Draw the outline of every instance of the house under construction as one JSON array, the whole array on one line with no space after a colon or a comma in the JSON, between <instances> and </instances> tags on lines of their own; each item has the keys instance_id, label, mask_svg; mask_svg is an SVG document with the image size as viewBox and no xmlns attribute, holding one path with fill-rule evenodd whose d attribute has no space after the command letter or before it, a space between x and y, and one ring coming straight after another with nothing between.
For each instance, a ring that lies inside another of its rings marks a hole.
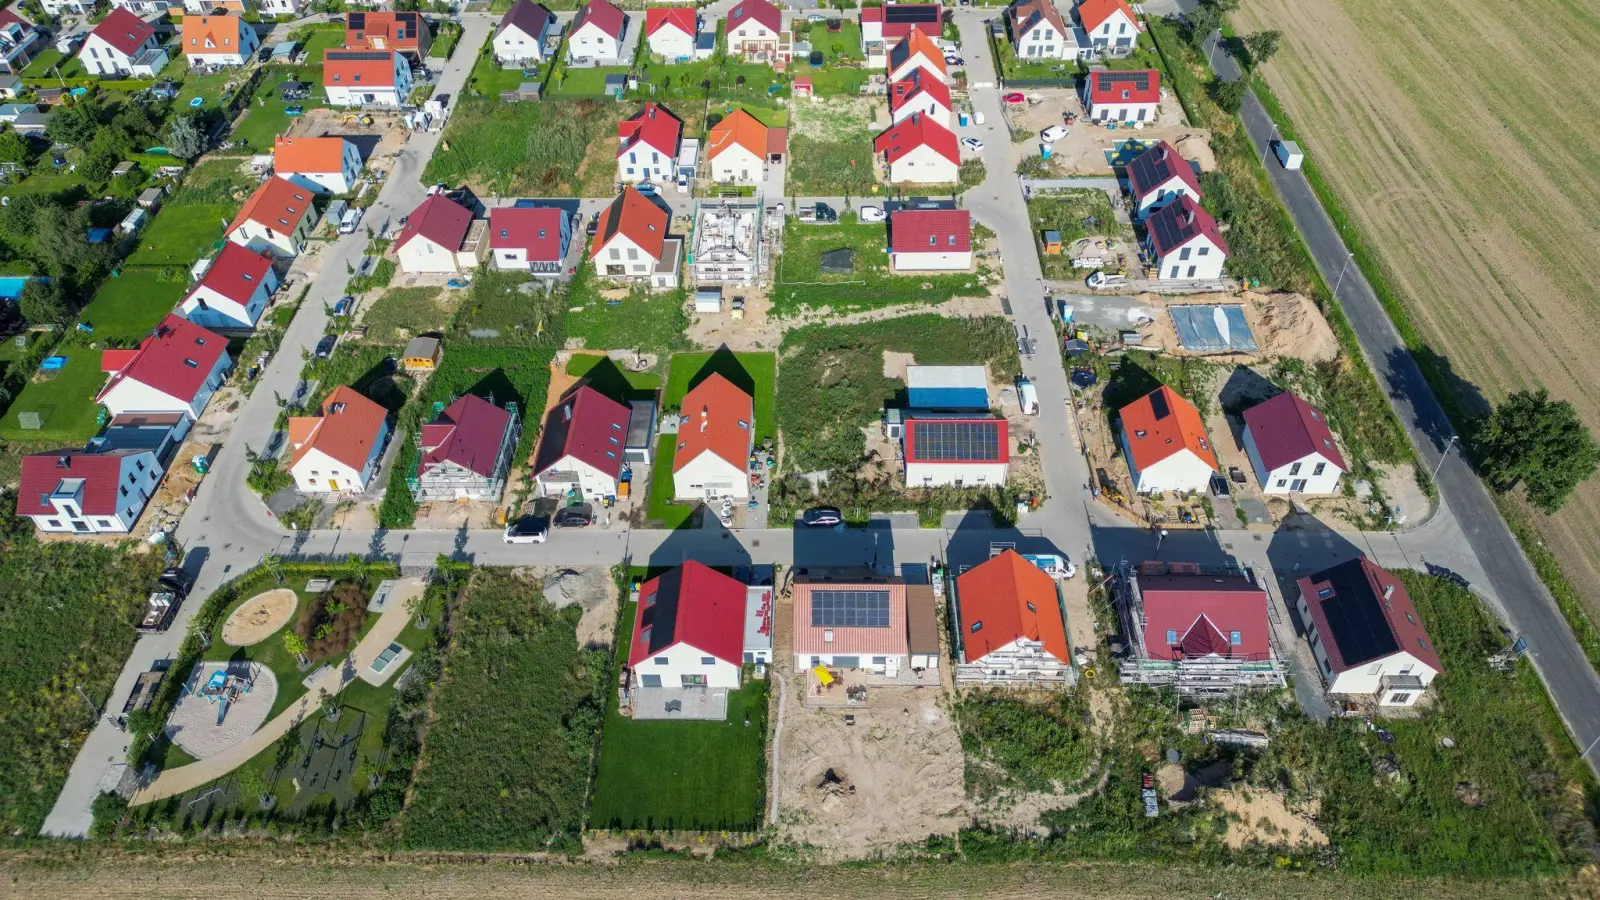
<instances>
[{"instance_id":1,"label":"house under construction","mask_svg":"<svg viewBox=\"0 0 1600 900\"><path fill-rule=\"evenodd\" d=\"M768 251L762 239L763 213L759 200L744 201L712 201L699 207L695 218L691 271L696 281L702 284L733 284L748 285L764 280Z\"/></svg>"}]
</instances>

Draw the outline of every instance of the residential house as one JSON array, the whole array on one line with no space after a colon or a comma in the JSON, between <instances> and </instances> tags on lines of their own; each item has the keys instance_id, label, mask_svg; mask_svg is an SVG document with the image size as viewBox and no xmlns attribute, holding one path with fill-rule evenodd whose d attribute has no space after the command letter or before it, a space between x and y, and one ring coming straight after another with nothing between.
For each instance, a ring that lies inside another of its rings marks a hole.
<instances>
[{"instance_id":1,"label":"residential house","mask_svg":"<svg viewBox=\"0 0 1600 900\"><path fill-rule=\"evenodd\" d=\"M1132 159L1126 169L1133 216L1136 221L1142 220L1154 212L1184 196L1199 202L1203 195L1194 167L1186 160L1166 141L1160 141Z\"/></svg>"},{"instance_id":2,"label":"residential house","mask_svg":"<svg viewBox=\"0 0 1600 900\"><path fill-rule=\"evenodd\" d=\"M591 246L590 259L594 262L597 275L611 279L644 281L654 288L667 289L677 288L682 254L682 238L666 236L671 219L668 212L630 186L625 188L601 214Z\"/></svg>"},{"instance_id":3,"label":"residential house","mask_svg":"<svg viewBox=\"0 0 1600 900\"><path fill-rule=\"evenodd\" d=\"M909 662L906 586L901 578L851 570L797 570L792 581L795 670L802 673L820 666L832 669L851 669L894 678Z\"/></svg>"},{"instance_id":4,"label":"residential house","mask_svg":"<svg viewBox=\"0 0 1600 900\"><path fill-rule=\"evenodd\" d=\"M929 74L926 70L918 68L907 78L890 85L888 94L892 124L899 124L915 114L921 114L949 129L951 125L953 106L948 85L942 80Z\"/></svg>"},{"instance_id":5,"label":"residential house","mask_svg":"<svg viewBox=\"0 0 1600 900\"><path fill-rule=\"evenodd\" d=\"M323 84L329 105L345 107L378 106L398 107L408 102L413 86L410 64L400 51L355 50L329 49L324 54Z\"/></svg>"},{"instance_id":6,"label":"residential house","mask_svg":"<svg viewBox=\"0 0 1600 900\"><path fill-rule=\"evenodd\" d=\"M335 388L322 405L320 417L293 416L288 420L288 438L292 453L288 468L302 494L315 494L365 491L373 482L390 431L387 410L350 387L341 385Z\"/></svg>"},{"instance_id":7,"label":"residential house","mask_svg":"<svg viewBox=\"0 0 1600 900\"><path fill-rule=\"evenodd\" d=\"M782 13L768 0L740 0L728 14L725 25L728 53L753 62L787 62L788 39L783 33Z\"/></svg>"},{"instance_id":8,"label":"residential house","mask_svg":"<svg viewBox=\"0 0 1600 900\"><path fill-rule=\"evenodd\" d=\"M956 577L958 625L955 631L960 648L955 676L956 684L1002 684L1029 687L1072 684L1075 680L1060 599L1054 577L1012 549L1007 549Z\"/></svg>"},{"instance_id":9,"label":"residential house","mask_svg":"<svg viewBox=\"0 0 1600 900\"><path fill-rule=\"evenodd\" d=\"M258 5L248 0L183 0L182 5L186 14L193 15L202 15L222 10L230 14L243 16ZM267 15L273 15L263 8L262 12Z\"/></svg>"},{"instance_id":10,"label":"residential house","mask_svg":"<svg viewBox=\"0 0 1600 900\"><path fill-rule=\"evenodd\" d=\"M656 103L646 103L638 113L619 123L618 130L621 141L617 156L618 181L627 184L650 182L666 184L674 181L682 131L682 121Z\"/></svg>"},{"instance_id":11,"label":"residential house","mask_svg":"<svg viewBox=\"0 0 1600 900\"><path fill-rule=\"evenodd\" d=\"M62 16L66 15L87 16L92 14L97 4L92 0L41 0L41 5L45 12L52 16Z\"/></svg>"},{"instance_id":12,"label":"residential house","mask_svg":"<svg viewBox=\"0 0 1600 900\"><path fill-rule=\"evenodd\" d=\"M1352 698L1372 698L1380 706L1413 706L1442 670L1441 660L1402 581L1365 558L1355 558L1300 579L1298 607L1314 656L1330 695Z\"/></svg>"},{"instance_id":13,"label":"residential house","mask_svg":"<svg viewBox=\"0 0 1600 900\"><path fill-rule=\"evenodd\" d=\"M280 137L275 139L273 164L276 174L302 187L321 194L347 194L354 191L363 166L360 151L353 142L338 136L292 138Z\"/></svg>"},{"instance_id":14,"label":"residential house","mask_svg":"<svg viewBox=\"0 0 1600 900\"><path fill-rule=\"evenodd\" d=\"M344 46L346 50L397 51L403 54L413 63L421 64L428 55L433 39L431 29L422 12L352 11L347 13Z\"/></svg>"},{"instance_id":15,"label":"residential house","mask_svg":"<svg viewBox=\"0 0 1600 900\"><path fill-rule=\"evenodd\" d=\"M121 449L97 452L64 449L23 456L17 496L17 515L31 518L38 529L44 532L86 534L125 534L131 531L165 473L154 452L147 449Z\"/></svg>"},{"instance_id":16,"label":"residential house","mask_svg":"<svg viewBox=\"0 0 1600 900\"><path fill-rule=\"evenodd\" d=\"M417 463L415 497L418 501L451 500L499 502L520 435L520 422L513 403L505 409L477 395L466 394L453 401L422 427L419 434L421 457Z\"/></svg>"},{"instance_id":17,"label":"residential house","mask_svg":"<svg viewBox=\"0 0 1600 900\"><path fill-rule=\"evenodd\" d=\"M888 170L889 183L953 184L959 181L960 155L956 134L926 115L917 112L880 134L874 141L874 151L882 156Z\"/></svg>"},{"instance_id":18,"label":"residential house","mask_svg":"<svg viewBox=\"0 0 1600 900\"><path fill-rule=\"evenodd\" d=\"M911 409L976 412L985 412L990 409L987 371L983 365L907 365L905 380L909 405Z\"/></svg>"},{"instance_id":19,"label":"residential house","mask_svg":"<svg viewBox=\"0 0 1600 900\"><path fill-rule=\"evenodd\" d=\"M260 44L260 40L253 26L237 15L203 15L185 17L182 21L182 45L184 54L190 65L222 67L241 66L251 61Z\"/></svg>"},{"instance_id":20,"label":"residential house","mask_svg":"<svg viewBox=\"0 0 1600 900\"><path fill-rule=\"evenodd\" d=\"M26 68L33 59L49 46L44 33L33 24L23 19L10 9L0 9L0 73L18 75Z\"/></svg>"},{"instance_id":21,"label":"residential house","mask_svg":"<svg viewBox=\"0 0 1600 900\"><path fill-rule=\"evenodd\" d=\"M967 486L1001 486L1006 482L1009 460L1008 423L1004 418L942 416L925 418L912 415L901 426L906 487Z\"/></svg>"},{"instance_id":22,"label":"residential house","mask_svg":"<svg viewBox=\"0 0 1600 900\"><path fill-rule=\"evenodd\" d=\"M1140 27L1132 9L1125 0L1083 0L1073 11L1096 53L1103 56L1123 56L1132 52L1136 45Z\"/></svg>"},{"instance_id":23,"label":"residential house","mask_svg":"<svg viewBox=\"0 0 1600 900\"><path fill-rule=\"evenodd\" d=\"M696 48L699 31L699 21L695 8L691 6L670 8L655 7L647 10L645 34L649 52L670 62L684 62L696 58Z\"/></svg>"},{"instance_id":24,"label":"residential house","mask_svg":"<svg viewBox=\"0 0 1600 900\"><path fill-rule=\"evenodd\" d=\"M178 312L191 323L210 329L255 329L279 283L271 255L259 253L233 242L225 242L202 276L178 307Z\"/></svg>"},{"instance_id":25,"label":"residential house","mask_svg":"<svg viewBox=\"0 0 1600 900\"><path fill-rule=\"evenodd\" d=\"M712 374L684 396L673 459L674 496L679 499L730 497L741 500L749 498L748 462L752 452L754 428L753 400L750 395L719 374Z\"/></svg>"},{"instance_id":26,"label":"residential house","mask_svg":"<svg viewBox=\"0 0 1600 900\"><path fill-rule=\"evenodd\" d=\"M25 92L25 88L19 75L12 74L0 74L0 99L15 99Z\"/></svg>"},{"instance_id":27,"label":"residential house","mask_svg":"<svg viewBox=\"0 0 1600 900\"><path fill-rule=\"evenodd\" d=\"M77 54L86 71L92 75L110 77L130 77L154 67L148 74L151 78L165 63L166 57L153 26L128 10L119 8L111 11L92 31ZM161 65L155 65L157 55Z\"/></svg>"},{"instance_id":28,"label":"residential house","mask_svg":"<svg viewBox=\"0 0 1600 900\"><path fill-rule=\"evenodd\" d=\"M591 500L616 496L625 464L624 447L630 412L630 408L581 383L547 413L533 467L535 481L542 496L560 497L574 492Z\"/></svg>"},{"instance_id":29,"label":"residential house","mask_svg":"<svg viewBox=\"0 0 1600 900\"><path fill-rule=\"evenodd\" d=\"M246 201L229 226L227 234L229 240L253 250L283 258L292 258L300 253L309 238L314 221L313 192L279 176L273 176L257 188Z\"/></svg>"},{"instance_id":30,"label":"residential house","mask_svg":"<svg viewBox=\"0 0 1600 900\"><path fill-rule=\"evenodd\" d=\"M513 207L494 207L488 214L489 252L497 269L523 271L546 276L554 276L562 273L571 242L573 221L566 211L558 207Z\"/></svg>"},{"instance_id":31,"label":"residential house","mask_svg":"<svg viewBox=\"0 0 1600 900\"><path fill-rule=\"evenodd\" d=\"M590 0L577 12L567 36L567 52L569 62L586 65L601 66L615 65L621 60L623 43L629 17L618 7L606 0Z\"/></svg>"},{"instance_id":32,"label":"residential house","mask_svg":"<svg viewBox=\"0 0 1600 900\"><path fill-rule=\"evenodd\" d=\"M1333 494L1338 492L1338 480L1347 467L1325 418L1321 412L1294 393L1286 392L1245 410L1242 440L1263 493L1270 495L1299 494Z\"/></svg>"},{"instance_id":33,"label":"residential house","mask_svg":"<svg viewBox=\"0 0 1600 900\"><path fill-rule=\"evenodd\" d=\"M913 30L892 47L887 62L888 81L894 83L909 78L913 72L922 71L926 76L942 81L947 81L948 73L944 59L943 52L934 40L919 30Z\"/></svg>"},{"instance_id":34,"label":"residential house","mask_svg":"<svg viewBox=\"0 0 1600 900\"><path fill-rule=\"evenodd\" d=\"M143 18L157 19L166 15L168 11L182 5L178 0L110 0L110 7L125 10Z\"/></svg>"},{"instance_id":35,"label":"residential house","mask_svg":"<svg viewBox=\"0 0 1600 900\"><path fill-rule=\"evenodd\" d=\"M1273 649L1266 591L1245 572L1229 569L1206 569L1191 563L1145 562L1135 567L1124 564L1111 577L1114 602L1129 649L1119 664L1121 682L1171 686L1182 696L1223 696L1242 689L1284 686L1284 665Z\"/></svg>"},{"instance_id":36,"label":"residential house","mask_svg":"<svg viewBox=\"0 0 1600 900\"><path fill-rule=\"evenodd\" d=\"M1214 219L1190 197L1182 196L1146 219L1145 255L1156 267L1158 281L1213 281L1222 277L1228 250Z\"/></svg>"},{"instance_id":37,"label":"residential house","mask_svg":"<svg viewBox=\"0 0 1600 900\"><path fill-rule=\"evenodd\" d=\"M248 0L263 16L300 15L302 9L309 6L308 0Z\"/></svg>"},{"instance_id":38,"label":"residential house","mask_svg":"<svg viewBox=\"0 0 1600 900\"><path fill-rule=\"evenodd\" d=\"M781 158L786 138L786 129L769 128L746 110L739 108L724 118L709 130L707 158L711 180L719 183L742 184L758 184L765 178L768 160L775 156Z\"/></svg>"},{"instance_id":39,"label":"residential house","mask_svg":"<svg viewBox=\"0 0 1600 900\"><path fill-rule=\"evenodd\" d=\"M971 213L964 209L898 209L889 215L889 243L891 267L895 272L940 271L966 271L972 268Z\"/></svg>"},{"instance_id":40,"label":"residential house","mask_svg":"<svg viewBox=\"0 0 1600 900\"><path fill-rule=\"evenodd\" d=\"M640 585L628 660L628 688L699 688L714 691L735 690L741 685L747 593L745 584L692 560Z\"/></svg>"},{"instance_id":41,"label":"residential house","mask_svg":"<svg viewBox=\"0 0 1600 900\"><path fill-rule=\"evenodd\" d=\"M943 25L943 11L939 3L901 3L889 2L877 7L865 7L860 10L861 49L870 68L885 66L888 48L900 42L912 31L918 31L930 38L937 39L941 37Z\"/></svg>"},{"instance_id":42,"label":"residential house","mask_svg":"<svg viewBox=\"0 0 1600 900\"><path fill-rule=\"evenodd\" d=\"M1204 491L1218 468L1215 452L1206 434L1202 418L1197 408L1168 386L1164 385L1119 410L1120 444L1130 470L1134 491L1141 494L1156 494L1167 491Z\"/></svg>"},{"instance_id":43,"label":"residential house","mask_svg":"<svg viewBox=\"0 0 1600 900\"><path fill-rule=\"evenodd\" d=\"M497 61L502 67L515 68L545 61L547 57L546 47L556 23L553 14L543 6L530 0L517 0L501 21L492 39L493 52Z\"/></svg>"},{"instance_id":44,"label":"residential house","mask_svg":"<svg viewBox=\"0 0 1600 900\"><path fill-rule=\"evenodd\" d=\"M410 215L394 244L396 255L402 270L409 273L455 274L477 268L487 247L484 238L487 228L486 221L473 218L472 211L439 192L427 197Z\"/></svg>"},{"instance_id":45,"label":"residential house","mask_svg":"<svg viewBox=\"0 0 1600 900\"><path fill-rule=\"evenodd\" d=\"M135 349L107 349L102 352L102 369L110 376L94 400L114 416L130 413L182 413L192 420L197 420L231 368L226 339L173 313L168 315Z\"/></svg>"},{"instance_id":46,"label":"residential house","mask_svg":"<svg viewBox=\"0 0 1600 900\"><path fill-rule=\"evenodd\" d=\"M1091 69L1085 79L1081 97L1089 121L1126 123L1153 122L1157 119L1161 97L1159 70L1110 70L1096 67Z\"/></svg>"},{"instance_id":47,"label":"residential house","mask_svg":"<svg viewBox=\"0 0 1600 900\"><path fill-rule=\"evenodd\" d=\"M1085 56L1090 50L1089 40L1083 30L1064 21L1053 0L1017 0L1004 13L1008 36L1012 43L1017 59L1026 61L1059 59L1064 60L1076 60Z\"/></svg>"}]
</instances>

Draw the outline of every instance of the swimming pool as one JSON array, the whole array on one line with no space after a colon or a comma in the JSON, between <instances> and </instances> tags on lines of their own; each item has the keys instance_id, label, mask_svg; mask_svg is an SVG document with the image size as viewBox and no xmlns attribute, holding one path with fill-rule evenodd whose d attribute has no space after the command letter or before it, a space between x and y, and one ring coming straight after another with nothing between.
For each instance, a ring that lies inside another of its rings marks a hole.
<instances>
[{"instance_id":1,"label":"swimming pool","mask_svg":"<svg viewBox=\"0 0 1600 900\"><path fill-rule=\"evenodd\" d=\"M0 277L0 299L15 300L19 298L26 283L30 279L26 277L14 276Z\"/></svg>"}]
</instances>

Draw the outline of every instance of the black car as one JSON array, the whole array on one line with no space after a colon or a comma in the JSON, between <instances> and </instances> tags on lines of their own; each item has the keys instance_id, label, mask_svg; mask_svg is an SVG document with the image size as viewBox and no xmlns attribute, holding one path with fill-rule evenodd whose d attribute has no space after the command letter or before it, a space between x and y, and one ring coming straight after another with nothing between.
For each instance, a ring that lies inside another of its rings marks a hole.
<instances>
[{"instance_id":1,"label":"black car","mask_svg":"<svg viewBox=\"0 0 1600 900\"><path fill-rule=\"evenodd\" d=\"M819 507L808 510L803 514L802 523L807 526L814 527L830 527L842 524L842 514L838 509L830 507Z\"/></svg>"},{"instance_id":2,"label":"black car","mask_svg":"<svg viewBox=\"0 0 1600 900\"><path fill-rule=\"evenodd\" d=\"M815 221L819 223L836 223L838 220L838 213L830 206L824 203L819 202L815 204Z\"/></svg>"},{"instance_id":3,"label":"black car","mask_svg":"<svg viewBox=\"0 0 1600 900\"><path fill-rule=\"evenodd\" d=\"M159 585L164 589L169 590L181 596L186 596L192 586L192 579L185 570L180 567L167 567L161 574L158 580Z\"/></svg>"},{"instance_id":4,"label":"black car","mask_svg":"<svg viewBox=\"0 0 1600 900\"><path fill-rule=\"evenodd\" d=\"M557 528L577 528L586 527L595 521L594 513L592 507L587 504L572 505L558 510L553 519L553 525Z\"/></svg>"},{"instance_id":5,"label":"black car","mask_svg":"<svg viewBox=\"0 0 1600 900\"><path fill-rule=\"evenodd\" d=\"M337 342L337 335L327 335L319 341L315 349L315 356L319 359L325 359L330 356Z\"/></svg>"},{"instance_id":6,"label":"black car","mask_svg":"<svg viewBox=\"0 0 1600 900\"><path fill-rule=\"evenodd\" d=\"M595 235L598 229L598 221L600 213L596 212L590 220L585 230L587 236L592 237Z\"/></svg>"},{"instance_id":7,"label":"black car","mask_svg":"<svg viewBox=\"0 0 1600 900\"><path fill-rule=\"evenodd\" d=\"M1230 492L1227 478L1222 475L1218 474L1212 476L1210 480L1210 489L1213 495L1218 498L1224 498L1228 497Z\"/></svg>"}]
</instances>

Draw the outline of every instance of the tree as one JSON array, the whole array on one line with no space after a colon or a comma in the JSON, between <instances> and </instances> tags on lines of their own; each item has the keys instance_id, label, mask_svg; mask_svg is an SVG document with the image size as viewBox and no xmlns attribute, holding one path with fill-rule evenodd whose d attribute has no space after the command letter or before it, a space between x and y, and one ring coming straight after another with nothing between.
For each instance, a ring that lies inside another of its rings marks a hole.
<instances>
[{"instance_id":1,"label":"tree","mask_svg":"<svg viewBox=\"0 0 1600 900\"><path fill-rule=\"evenodd\" d=\"M1215 8L1219 13L1224 14L1235 11L1240 7L1241 0L1212 0L1204 5Z\"/></svg>"},{"instance_id":2,"label":"tree","mask_svg":"<svg viewBox=\"0 0 1600 900\"><path fill-rule=\"evenodd\" d=\"M50 119L47 125L47 135L53 140L73 146L83 146L91 140L100 127L100 110L97 102L92 99L86 98L60 108Z\"/></svg>"},{"instance_id":3,"label":"tree","mask_svg":"<svg viewBox=\"0 0 1600 900\"><path fill-rule=\"evenodd\" d=\"M1222 12L1214 5L1206 4L1198 7L1186 15L1189 32L1189 37L1194 46L1199 47L1211 33L1219 28L1222 22Z\"/></svg>"},{"instance_id":4,"label":"tree","mask_svg":"<svg viewBox=\"0 0 1600 900\"><path fill-rule=\"evenodd\" d=\"M15 163L19 164L26 163L30 156L30 150L27 139L13 129L7 128L0 132L0 162Z\"/></svg>"},{"instance_id":5,"label":"tree","mask_svg":"<svg viewBox=\"0 0 1600 900\"><path fill-rule=\"evenodd\" d=\"M19 298L19 309L23 317L30 325L39 327L65 324L69 313L58 281L33 278L26 282Z\"/></svg>"},{"instance_id":6,"label":"tree","mask_svg":"<svg viewBox=\"0 0 1600 900\"><path fill-rule=\"evenodd\" d=\"M1572 404L1567 401L1552 401L1546 390L1514 392L1498 405L1477 436L1476 447L1482 475L1500 491L1509 491L1520 483L1526 487L1529 503L1547 514L1558 512L1577 485L1591 476L1600 464L1600 450L1588 428L1580 421Z\"/></svg>"},{"instance_id":7,"label":"tree","mask_svg":"<svg viewBox=\"0 0 1600 900\"><path fill-rule=\"evenodd\" d=\"M1210 91L1214 101L1226 112L1230 114L1237 114L1241 107L1246 87L1244 81L1228 81L1217 79L1212 82Z\"/></svg>"},{"instance_id":8,"label":"tree","mask_svg":"<svg viewBox=\"0 0 1600 900\"><path fill-rule=\"evenodd\" d=\"M296 657L302 657L307 649L304 639L292 631L284 631L282 638L285 651Z\"/></svg>"},{"instance_id":9,"label":"tree","mask_svg":"<svg viewBox=\"0 0 1600 900\"><path fill-rule=\"evenodd\" d=\"M1268 30L1247 35L1243 40L1248 54L1250 66L1252 71L1270 60L1278 51L1282 35L1281 31L1273 30Z\"/></svg>"},{"instance_id":10,"label":"tree","mask_svg":"<svg viewBox=\"0 0 1600 900\"><path fill-rule=\"evenodd\" d=\"M89 244L86 231L88 224L87 211L79 209L69 209L58 206L45 206L35 217L34 249L50 274L62 278L71 278L80 284L94 284L107 269L109 247Z\"/></svg>"},{"instance_id":11,"label":"tree","mask_svg":"<svg viewBox=\"0 0 1600 900\"><path fill-rule=\"evenodd\" d=\"M202 154L205 148L205 139L196 114L176 116L168 127L166 141L167 149L175 155L186 160L191 160Z\"/></svg>"}]
</instances>

